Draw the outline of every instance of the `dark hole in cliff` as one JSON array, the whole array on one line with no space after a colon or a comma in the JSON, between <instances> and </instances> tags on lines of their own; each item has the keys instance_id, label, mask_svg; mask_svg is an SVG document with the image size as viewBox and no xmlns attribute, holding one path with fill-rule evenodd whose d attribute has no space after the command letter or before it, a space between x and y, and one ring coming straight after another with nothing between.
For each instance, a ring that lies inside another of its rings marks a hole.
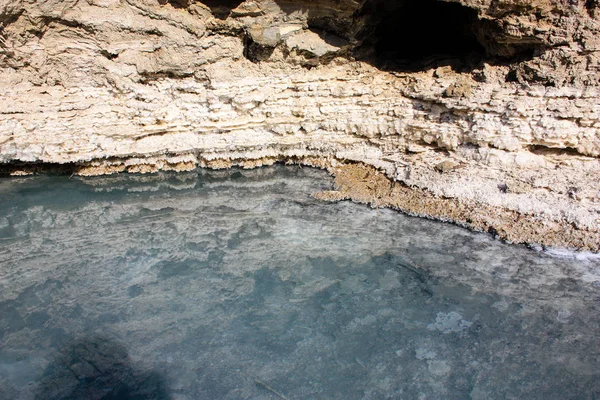
<instances>
[{"instance_id":1,"label":"dark hole in cliff","mask_svg":"<svg viewBox=\"0 0 600 400\"><path fill-rule=\"evenodd\" d=\"M231 11L239 6L245 0L203 0L201 3L209 7L214 16L220 19L226 19L230 15Z\"/></svg>"},{"instance_id":2,"label":"dark hole in cliff","mask_svg":"<svg viewBox=\"0 0 600 400\"><path fill-rule=\"evenodd\" d=\"M244 57L251 61L255 63L263 61L267 61L273 53L276 47L271 47L262 45L254 41L250 35L246 35L243 39L243 43L244 47L243 53Z\"/></svg>"},{"instance_id":3,"label":"dark hole in cliff","mask_svg":"<svg viewBox=\"0 0 600 400\"><path fill-rule=\"evenodd\" d=\"M356 56L360 59L373 62L380 68L393 70L416 71L443 65L451 65L457 69L465 69L472 68L486 57L485 49L478 40L474 32L477 16L476 11L461 5L434 0L398 1L368 0L365 4L358 17L365 20L365 27L359 37L363 44L357 51Z\"/></svg>"}]
</instances>

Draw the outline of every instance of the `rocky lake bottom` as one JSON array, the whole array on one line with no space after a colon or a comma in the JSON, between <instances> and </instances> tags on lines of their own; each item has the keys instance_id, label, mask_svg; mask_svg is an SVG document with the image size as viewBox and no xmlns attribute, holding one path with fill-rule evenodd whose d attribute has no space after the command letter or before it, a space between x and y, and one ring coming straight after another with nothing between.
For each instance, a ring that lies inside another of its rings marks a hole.
<instances>
[{"instance_id":1,"label":"rocky lake bottom","mask_svg":"<svg viewBox=\"0 0 600 400\"><path fill-rule=\"evenodd\" d=\"M565 253L550 254L500 242L487 234L474 233L456 226L346 202L324 204L310 195L331 188L332 181L325 172L308 168L279 166L257 169L80 178L48 175L0 180L0 399L553 399L600 399L600 260L590 255Z\"/></svg>"}]
</instances>

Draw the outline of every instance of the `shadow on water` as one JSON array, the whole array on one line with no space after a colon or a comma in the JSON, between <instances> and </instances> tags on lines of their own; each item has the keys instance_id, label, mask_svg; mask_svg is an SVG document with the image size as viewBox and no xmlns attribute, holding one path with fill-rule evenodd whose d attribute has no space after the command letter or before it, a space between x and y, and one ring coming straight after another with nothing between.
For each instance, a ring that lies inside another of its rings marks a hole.
<instances>
[{"instance_id":1,"label":"shadow on water","mask_svg":"<svg viewBox=\"0 0 600 400\"><path fill-rule=\"evenodd\" d=\"M45 370L42 376L35 398L40 400L61 399L65 400L70 399L92 400L99 399L107 400L160 399L170 399L162 376L159 373L138 368L133 364L125 347L115 341L102 336L90 336L69 344L63 348Z\"/></svg>"}]
</instances>

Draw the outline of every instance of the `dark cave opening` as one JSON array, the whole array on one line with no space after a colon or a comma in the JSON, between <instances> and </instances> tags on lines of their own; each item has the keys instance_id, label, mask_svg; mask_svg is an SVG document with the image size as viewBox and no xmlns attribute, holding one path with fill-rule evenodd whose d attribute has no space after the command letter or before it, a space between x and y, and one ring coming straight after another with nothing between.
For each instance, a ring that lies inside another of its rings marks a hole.
<instances>
[{"instance_id":1,"label":"dark cave opening","mask_svg":"<svg viewBox=\"0 0 600 400\"><path fill-rule=\"evenodd\" d=\"M383 69L405 71L416 71L438 66L449 65L458 70L472 69L487 57L486 50L477 38L475 31L478 20L476 11L458 4L434 0L421 0L417 1L405 0L386 1L382 0L371 0L366 2L359 16L365 19L365 27L357 38L363 42L356 52L356 58L375 63L379 67Z\"/></svg>"}]
</instances>

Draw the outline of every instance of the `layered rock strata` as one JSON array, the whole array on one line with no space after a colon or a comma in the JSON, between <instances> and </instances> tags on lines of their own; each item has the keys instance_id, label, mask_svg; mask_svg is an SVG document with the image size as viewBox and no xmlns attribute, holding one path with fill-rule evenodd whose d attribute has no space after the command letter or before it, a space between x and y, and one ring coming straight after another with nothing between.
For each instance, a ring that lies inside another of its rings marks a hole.
<instances>
[{"instance_id":1,"label":"layered rock strata","mask_svg":"<svg viewBox=\"0 0 600 400\"><path fill-rule=\"evenodd\" d=\"M74 0L29 2L8 0L0 1L0 161L5 174L25 174L44 166L66 165L70 172L84 175L165 170L190 170L198 167L265 166L280 161L322 166L338 176L338 191L318 195L330 199L352 198L463 224L513 241L591 250L600 249L600 9L596 1L470 0L409 2L373 0L311 1Z\"/></svg>"}]
</instances>

